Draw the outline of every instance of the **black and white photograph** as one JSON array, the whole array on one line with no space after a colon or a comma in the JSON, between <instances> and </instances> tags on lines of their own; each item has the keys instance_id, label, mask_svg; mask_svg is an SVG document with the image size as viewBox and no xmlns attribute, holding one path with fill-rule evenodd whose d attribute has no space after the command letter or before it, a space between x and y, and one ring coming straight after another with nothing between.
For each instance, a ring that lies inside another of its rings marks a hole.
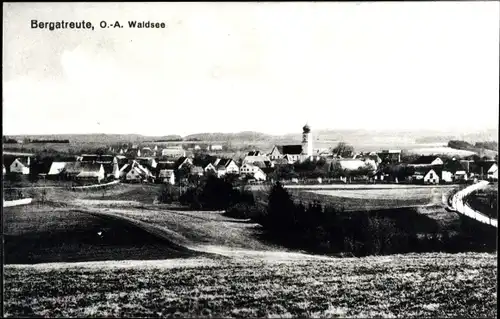
<instances>
[{"instance_id":1,"label":"black and white photograph","mask_svg":"<svg viewBox=\"0 0 500 319\"><path fill-rule=\"evenodd\" d=\"M2 317L127 318L497 318L498 129L499 123L500 1L482 1L362 2L3 2L2 117Z\"/></svg>"}]
</instances>

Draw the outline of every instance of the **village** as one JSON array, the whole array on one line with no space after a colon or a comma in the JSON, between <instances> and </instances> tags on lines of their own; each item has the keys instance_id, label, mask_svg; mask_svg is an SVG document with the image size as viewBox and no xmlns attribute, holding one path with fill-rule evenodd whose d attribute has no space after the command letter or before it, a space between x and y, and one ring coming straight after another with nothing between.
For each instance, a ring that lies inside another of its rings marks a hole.
<instances>
[{"instance_id":1,"label":"village","mask_svg":"<svg viewBox=\"0 0 500 319\"><path fill-rule=\"evenodd\" d=\"M498 164L495 159L485 157L471 156L460 158L458 156L405 154L400 150L381 150L377 152L356 152L348 144L341 142L329 149L315 149L311 129L307 123L302 129L302 144L275 145L269 153L258 150L253 150L237 158L219 155L223 148L221 144L212 144L202 147L195 145L186 150L180 145L170 145L163 148L157 144L109 146L107 153L73 156L65 155L40 159L34 154L3 152L3 173L5 181L37 180L35 181L69 182L73 185L83 185L100 184L118 180L127 183L160 183L174 185L186 185L208 175L249 183L271 183L275 182L303 184L348 183L410 183L419 184L470 183L483 179L494 181L498 180Z\"/></svg>"}]
</instances>

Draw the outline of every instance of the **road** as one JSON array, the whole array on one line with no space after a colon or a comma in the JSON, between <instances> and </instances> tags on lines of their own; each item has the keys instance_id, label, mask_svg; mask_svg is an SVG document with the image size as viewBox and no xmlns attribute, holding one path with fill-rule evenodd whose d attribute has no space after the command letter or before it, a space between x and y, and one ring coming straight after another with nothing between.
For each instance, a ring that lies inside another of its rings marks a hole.
<instances>
[{"instance_id":1,"label":"road","mask_svg":"<svg viewBox=\"0 0 500 319\"><path fill-rule=\"evenodd\" d=\"M451 202L451 209L461 214L465 215L485 224L497 227L497 219L492 218L482 213L471 208L468 204L464 203L464 199L468 196L473 192L482 188L486 187L489 183L488 181L481 181L466 188L460 191L453 195Z\"/></svg>"}]
</instances>

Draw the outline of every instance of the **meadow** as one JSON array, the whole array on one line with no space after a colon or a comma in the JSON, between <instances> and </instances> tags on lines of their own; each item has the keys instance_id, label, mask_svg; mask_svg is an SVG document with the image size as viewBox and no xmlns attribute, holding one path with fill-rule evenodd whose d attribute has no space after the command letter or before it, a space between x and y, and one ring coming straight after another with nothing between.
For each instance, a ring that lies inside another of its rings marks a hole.
<instances>
[{"instance_id":1,"label":"meadow","mask_svg":"<svg viewBox=\"0 0 500 319\"><path fill-rule=\"evenodd\" d=\"M329 260L259 261L250 259L245 261L220 260L214 263L195 263L185 260L185 266L165 267L161 263L126 267L116 267L106 264L72 266L68 265L8 266L4 269L5 295L5 317L28 316L59 317L279 317L289 318L299 316L316 317L484 317L496 317L497 311L496 294L497 257L493 254L438 254L400 255L383 257L341 258Z\"/></svg>"},{"instance_id":2,"label":"meadow","mask_svg":"<svg viewBox=\"0 0 500 319\"><path fill-rule=\"evenodd\" d=\"M311 203L316 201L345 211L365 211L383 209L389 209L409 207L434 206L443 204L443 197L445 198L456 189L463 187L459 185L433 186L399 185L315 185L300 187L287 186L286 188L290 193L296 202Z\"/></svg>"},{"instance_id":3,"label":"meadow","mask_svg":"<svg viewBox=\"0 0 500 319\"><path fill-rule=\"evenodd\" d=\"M496 254L480 253L430 253L350 258L311 255L270 242L263 237L261 227L249 220L240 220L228 217L217 211L199 211L176 209L166 204L154 204L161 191L161 185L129 185L121 184L108 189L73 192L63 189L47 190L45 203L37 201L33 205L6 208L3 213L5 224L4 317L266 317L441 317L445 316L496 317L496 287L497 263ZM447 212L440 206L427 206L412 210L396 209L386 213L400 216L399 220L425 228L432 227L431 217L440 215L451 228L457 221L456 214ZM377 200L351 197L346 199L364 206ZM427 198L432 188L412 187L423 198ZM370 191L393 193L391 187ZM288 190L323 196L302 189ZM388 197L384 199L394 203L397 196ZM368 190L348 188L348 192ZM445 187L438 188L440 192L450 191Z\"/></svg>"},{"instance_id":4,"label":"meadow","mask_svg":"<svg viewBox=\"0 0 500 319\"><path fill-rule=\"evenodd\" d=\"M185 249L181 249L171 243L130 224L118 219L108 218L83 212L63 204L48 203L4 208L4 255L6 264L24 264L54 262L69 262L99 260L154 259L188 257L196 254Z\"/></svg>"}]
</instances>

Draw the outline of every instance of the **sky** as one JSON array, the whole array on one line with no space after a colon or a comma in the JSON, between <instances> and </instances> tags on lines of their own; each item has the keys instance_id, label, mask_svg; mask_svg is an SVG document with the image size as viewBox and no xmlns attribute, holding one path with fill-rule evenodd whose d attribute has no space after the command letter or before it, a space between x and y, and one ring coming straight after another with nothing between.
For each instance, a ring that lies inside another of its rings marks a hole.
<instances>
[{"instance_id":1,"label":"sky","mask_svg":"<svg viewBox=\"0 0 500 319\"><path fill-rule=\"evenodd\" d=\"M3 3L3 135L31 134L106 133L156 135L251 131L273 134L298 133L306 122L314 129L366 129L370 130L403 129L478 130L498 128L499 90L499 57L500 3L496 1L472 2L342 2L234 3ZM91 21L95 30L63 30L31 29L31 19L42 21ZM165 22L166 29L98 28L101 20L126 24L129 20Z\"/></svg>"}]
</instances>

